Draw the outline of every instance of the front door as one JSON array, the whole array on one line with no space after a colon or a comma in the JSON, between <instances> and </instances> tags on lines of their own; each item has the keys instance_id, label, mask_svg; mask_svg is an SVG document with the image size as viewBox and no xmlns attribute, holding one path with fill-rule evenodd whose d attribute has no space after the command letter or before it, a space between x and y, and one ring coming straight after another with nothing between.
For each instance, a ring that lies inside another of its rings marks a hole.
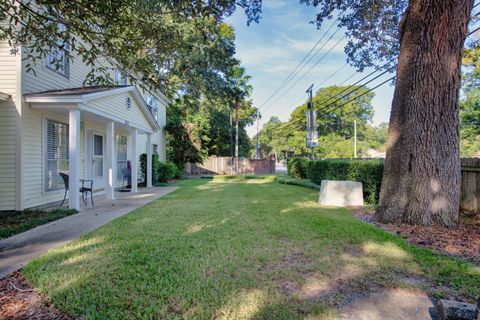
<instances>
[{"instance_id":1,"label":"front door","mask_svg":"<svg viewBox=\"0 0 480 320\"><path fill-rule=\"evenodd\" d=\"M104 189L105 185L104 154L105 156L105 139L104 134L92 130L88 130L87 134L86 153L86 178L94 180L94 189Z\"/></svg>"}]
</instances>

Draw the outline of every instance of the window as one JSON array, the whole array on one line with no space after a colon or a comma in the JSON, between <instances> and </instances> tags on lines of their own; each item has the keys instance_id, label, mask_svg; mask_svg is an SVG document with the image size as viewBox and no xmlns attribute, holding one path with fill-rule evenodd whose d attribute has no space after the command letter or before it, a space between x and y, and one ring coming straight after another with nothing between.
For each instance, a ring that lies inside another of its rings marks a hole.
<instances>
[{"instance_id":1,"label":"window","mask_svg":"<svg viewBox=\"0 0 480 320\"><path fill-rule=\"evenodd\" d=\"M57 40L57 47L51 48L50 52L47 56L46 64L47 68L48 68L64 76L69 77L69 63L68 58L69 46L67 42L61 39ZM63 33L67 31L65 25L59 24L58 26L59 32Z\"/></svg>"},{"instance_id":2,"label":"window","mask_svg":"<svg viewBox=\"0 0 480 320\"><path fill-rule=\"evenodd\" d=\"M115 72L115 84L117 85L121 85L123 86L128 84L127 82L127 78L125 74L122 70L118 69L116 69Z\"/></svg>"},{"instance_id":3,"label":"window","mask_svg":"<svg viewBox=\"0 0 480 320\"><path fill-rule=\"evenodd\" d=\"M155 120L158 122L158 108L159 102L157 97L151 94L150 93L147 97L147 103L152 114Z\"/></svg>"},{"instance_id":4,"label":"window","mask_svg":"<svg viewBox=\"0 0 480 320\"><path fill-rule=\"evenodd\" d=\"M103 177L103 136L94 134L93 139L93 171L93 177L97 178L99 177Z\"/></svg>"},{"instance_id":5,"label":"window","mask_svg":"<svg viewBox=\"0 0 480 320\"><path fill-rule=\"evenodd\" d=\"M117 180L121 181L123 178L122 170L123 168L127 168L127 137L118 135L116 137L117 163Z\"/></svg>"},{"instance_id":6,"label":"window","mask_svg":"<svg viewBox=\"0 0 480 320\"><path fill-rule=\"evenodd\" d=\"M152 144L152 151L154 154L158 154L158 145L156 144Z\"/></svg>"},{"instance_id":7,"label":"window","mask_svg":"<svg viewBox=\"0 0 480 320\"><path fill-rule=\"evenodd\" d=\"M64 184L62 179L58 172L68 170L68 133L69 129L67 124L62 123L51 120L47 120L46 127L46 131L45 174L45 191L55 190L64 188Z\"/></svg>"}]
</instances>

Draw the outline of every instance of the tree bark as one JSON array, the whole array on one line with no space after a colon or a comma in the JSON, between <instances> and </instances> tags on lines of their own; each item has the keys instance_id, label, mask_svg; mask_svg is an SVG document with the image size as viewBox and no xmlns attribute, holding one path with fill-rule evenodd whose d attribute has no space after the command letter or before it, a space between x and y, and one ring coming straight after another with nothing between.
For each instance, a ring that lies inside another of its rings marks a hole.
<instances>
[{"instance_id":1,"label":"tree bark","mask_svg":"<svg viewBox=\"0 0 480 320\"><path fill-rule=\"evenodd\" d=\"M467 33L469 20L474 0L411 0L400 25L400 51L397 69L397 75L389 126L386 157L379 204L376 217L382 222L400 222L417 225L439 225L454 228L458 222L460 187L459 118L458 102L461 77L460 70L464 43Z\"/></svg>"}]
</instances>

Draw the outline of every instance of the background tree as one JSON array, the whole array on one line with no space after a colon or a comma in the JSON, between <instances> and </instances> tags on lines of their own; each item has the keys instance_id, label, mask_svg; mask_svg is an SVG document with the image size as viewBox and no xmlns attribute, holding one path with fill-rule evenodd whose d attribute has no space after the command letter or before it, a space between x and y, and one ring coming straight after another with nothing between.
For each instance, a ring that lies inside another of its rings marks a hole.
<instances>
[{"instance_id":1,"label":"background tree","mask_svg":"<svg viewBox=\"0 0 480 320\"><path fill-rule=\"evenodd\" d=\"M317 158L353 158L353 122L357 120L358 152L359 156L366 155L369 149L382 149L386 139L386 128L375 128L370 125L373 115L373 108L371 102L374 94L368 91L367 87L356 87L355 93L350 94L338 101L332 98L348 87L332 86L318 89L313 98L313 106L318 115L317 120L319 135L319 146L314 150ZM279 160L289 153L298 156L306 156L310 154L310 150L305 146L306 128L306 117L307 105L303 104L297 107L292 113L289 121L283 123L277 118L273 117L265 124L259 135L260 147L267 154L274 153ZM361 99L354 100L340 108L345 102L358 95L365 93Z\"/></svg>"},{"instance_id":2,"label":"background tree","mask_svg":"<svg viewBox=\"0 0 480 320\"><path fill-rule=\"evenodd\" d=\"M460 129L461 143L460 147L462 156L468 157L480 155L480 47L476 46L466 51L463 61L464 69L465 69L463 79L463 96L460 102Z\"/></svg>"}]
</instances>

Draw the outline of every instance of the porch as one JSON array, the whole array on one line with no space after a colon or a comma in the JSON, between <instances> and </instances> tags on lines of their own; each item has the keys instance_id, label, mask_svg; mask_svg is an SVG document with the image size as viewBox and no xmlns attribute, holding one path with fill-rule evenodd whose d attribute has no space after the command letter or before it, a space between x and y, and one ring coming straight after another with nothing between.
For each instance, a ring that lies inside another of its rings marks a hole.
<instances>
[{"instance_id":1,"label":"porch","mask_svg":"<svg viewBox=\"0 0 480 320\"><path fill-rule=\"evenodd\" d=\"M58 173L68 171L68 207L81 211L80 179L92 180L94 193L102 193L106 200L113 200L119 195L114 191L121 185L128 162L132 193L138 192L137 182L141 176L139 158L141 153L147 153L146 174L142 179L147 188L152 188L152 135L159 130L159 126L150 109L137 90L131 86L125 87L88 87L26 94L25 99L32 109L42 111L43 133L43 154L42 193L46 201L55 202L62 199L64 194L64 182Z\"/></svg>"}]
</instances>

